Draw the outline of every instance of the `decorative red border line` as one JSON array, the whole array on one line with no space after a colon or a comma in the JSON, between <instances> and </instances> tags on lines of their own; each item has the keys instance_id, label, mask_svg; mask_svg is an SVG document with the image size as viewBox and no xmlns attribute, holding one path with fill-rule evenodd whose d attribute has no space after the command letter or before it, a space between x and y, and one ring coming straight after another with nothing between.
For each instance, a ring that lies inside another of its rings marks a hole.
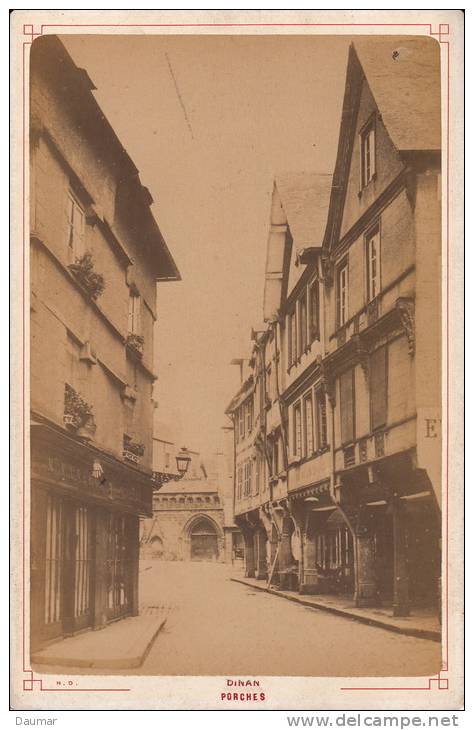
<instances>
[{"instance_id":1,"label":"decorative red border line","mask_svg":"<svg viewBox=\"0 0 474 730\"><path fill-rule=\"evenodd\" d=\"M33 24L23 24L23 35L31 37L29 41L23 41L23 58L22 75L23 97L22 101L23 121L23 158L22 181L23 215L22 227L23 243L22 287L23 293L22 350L22 409L24 414L25 404L24 400L26 372L25 309L25 283L26 263L25 214L26 146L27 142L26 125L25 85L26 77L26 47L31 45L34 39L44 34L45 29L58 28L137 28L146 27L151 28L190 27L195 28L232 27L405 27L428 28L427 34L438 38L439 43L447 46L447 107L446 152L446 295L447 311L446 334L446 445L445 528L444 553L445 557L444 604L443 628L445 632L446 658L438 675L428 678L428 687L340 687L344 691L430 691L433 687L439 690L447 690L449 686L448 678L439 676L448 670L449 635L448 630L449 619L448 610L448 528L449 524L448 507L449 462L449 211L449 175L450 151L449 147L450 107L450 42L441 39L450 34L450 24L438 24L438 30L433 31L433 23L194 23L120 24L41 24L38 33ZM26 540L25 523L25 462L27 433L23 418L22 444L23 448L22 501L22 513L21 517L23 541L22 548L22 646L23 672L28 675L28 679L23 679L23 691L32 691L37 685L41 691L131 691L130 688L53 688L43 687L43 680L34 678L33 670L26 667L25 612L25 544Z\"/></svg>"}]
</instances>

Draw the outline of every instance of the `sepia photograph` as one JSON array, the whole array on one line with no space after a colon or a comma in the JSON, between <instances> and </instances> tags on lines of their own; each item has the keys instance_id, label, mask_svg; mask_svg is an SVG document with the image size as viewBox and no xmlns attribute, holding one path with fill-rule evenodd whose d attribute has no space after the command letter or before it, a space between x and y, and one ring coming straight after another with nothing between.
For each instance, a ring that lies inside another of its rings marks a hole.
<instances>
[{"instance_id":1,"label":"sepia photograph","mask_svg":"<svg viewBox=\"0 0 474 730\"><path fill-rule=\"evenodd\" d=\"M170 689L186 679L212 681L212 690L199 689L201 699L161 697L161 708L262 709L287 707L276 682L328 682L336 709L354 700L357 689L381 689L376 701L363 692L363 702L406 702L383 688L428 691L407 693L407 706L461 707L462 701L462 625L452 623L450 664L448 623L462 616L461 559L448 584L448 528L462 535L462 514L454 511L448 527L448 415L460 391L449 392L448 364L455 371L456 344L450 354L448 209L449 169L447 42L451 27L461 45L462 19L455 13L431 25L430 11L419 11L405 23L370 23L328 24L321 28L245 28L209 21L209 29L146 26L146 11L110 29L106 10L95 26L47 10L30 26L23 10L14 31L22 36L24 107L24 308L17 315L24 323L24 450L17 456L25 468L17 534L24 533L23 565L16 565L18 604L16 652L22 656L20 707L98 708L103 701L134 704L134 682ZM461 510L463 479L457 471L449 486ZM311 686L303 685L301 704L310 708ZM110 701L93 692L122 687ZM44 699L42 691L54 686L65 690Z\"/></svg>"}]
</instances>

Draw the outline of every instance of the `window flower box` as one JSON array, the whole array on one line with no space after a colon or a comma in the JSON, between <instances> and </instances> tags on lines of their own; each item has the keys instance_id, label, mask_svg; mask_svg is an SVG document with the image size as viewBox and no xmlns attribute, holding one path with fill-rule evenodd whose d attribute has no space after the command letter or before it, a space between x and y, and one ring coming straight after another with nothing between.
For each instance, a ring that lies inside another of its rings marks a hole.
<instances>
[{"instance_id":1,"label":"window flower box","mask_svg":"<svg viewBox=\"0 0 474 730\"><path fill-rule=\"evenodd\" d=\"M72 386L65 384L64 411L63 419L65 426L71 429L76 430L84 429L89 436L95 434L95 424L93 416L92 408Z\"/></svg>"},{"instance_id":2,"label":"window flower box","mask_svg":"<svg viewBox=\"0 0 474 730\"><path fill-rule=\"evenodd\" d=\"M126 346L134 352L141 357L143 355L144 345L144 340L143 336L134 333L130 333L127 337L126 342Z\"/></svg>"},{"instance_id":3,"label":"window flower box","mask_svg":"<svg viewBox=\"0 0 474 730\"><path fill-rule=\"evenodd\" d=\"M87 252L68 267L70 271L79 283L86 289L93 300L98 299L105 289L105 281L103 276L94 271L94 265L91 253Z\"/></svg>"},{"instance_id":4,"label":"window flower box","mask_svg":"<svg viewBox=\"0 0 474 730\"><path fill-rule=\"evenodd\" d=\"M74 415L72 414L64 414L63 419L65 426L75 429L79 427L80 423L79 419Z\"/></svg>"},{"instance_id":5,"label":"window flower box","mask_svg":"<svg viewBox=\"0 0 474 730\"><path fill-rule=\"evenodd\" d=\"M124 436L123 447L123 458L136 464L140 463L140 458L144 455L145 451L145 447L143 443L133 441L132 439L127 436Z\"/></svg>"},{"instance_id":6,"label":"window flower box","mask_svg":"<svg viewBox=\"0 0 474 730\"><path fill-rule=\"evenodd\" d=\"M130 461L134 463L139 464L140 460L140 458L135 454L127 449L123 449L123 458L128 461Z\"/></svg>"}]
</instances>

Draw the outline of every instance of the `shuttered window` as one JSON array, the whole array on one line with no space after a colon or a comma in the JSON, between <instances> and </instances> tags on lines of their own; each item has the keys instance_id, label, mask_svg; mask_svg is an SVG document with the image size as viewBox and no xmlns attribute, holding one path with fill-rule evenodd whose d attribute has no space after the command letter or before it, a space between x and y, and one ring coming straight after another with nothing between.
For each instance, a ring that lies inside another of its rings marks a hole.
<instances>
[{"instance_id":1,"label":"shuttered window","mask_svg":"<svg viewBox=\"0 0 474 730\"><path fill-rule=\"evenodd\" d=\"M381 284L380 257L380 234L377 226L366 238L366 251L367 273L367 286L368 302L372 301L380 292Z\"/></svg>"},{"instance_id":2,"label":"shuttered window","mask_svg":"<svg viewBox=\"0 0 474 730\"><path fill-rule=\"evenodd\" d=\"M324 449L327 445L327 424L326 403L326 399L324 390L321 386L315 389L316 417L318 441L318 449Z\"/></svg>"},{"instance_id":3,"label":"shuttered window","mask_svg":"<svg viewBox=\"0 0 474 730\"><path fill-rule=\"evenodd\" d=\"M309 317L310 341L319 340L320 338L319 302L319 283L316 279L311 285L309 291Z\"/></svg>"},{"instance_id":4,"label":"shuttered window","mask_svg":"<svg viewBox=\"0 0 474 730\"><path fill-rule=\"evenodd\" d=\"M361 189L365 187L372 180L375 175L375 130L373 122L370 122L361 133L360 139L361 159Z\"/></svg>"},{"instance_id":5,"label":"shuttered window","mask_svg":"<svg viewBox=\"0 0 474 730\"><path fill-rule=\"evenodd\" d=\"M75 198L71 193L68 194L67 209L67 235L68 245L72 251L76 259L80 259L84 254L84 211Z\"/></svg>"},{"instance_id":6,"label":"shuttered window","mask_svg":"<svg viewBox=\"0 0 474 730\"><path fill-rule=\"evenodd\" d=\"M305 294L299 301L299 354L300 358L305 351L307 347L307 310L306 293L305 289Z\"/></svg>"},{"instance_id":7,"label":"shuttered window","mask_svg":"<svg viewBox=\"0 0 474 730\"><path fill-rule=\"evenodd\" d=\"M371 429L374 430L386 424L387 416L387 349L385 345L372 353L370 359L370 405Z\"/></svg>"},{"instance_id":8,"label":"shuttered window","mask_svg":"<svg viewBox=\"0 0 474 730\"><path fill-rule=\"evenodd\" d=\"M314 452L314 439L313 416L313 411L312 396L310 392L303 400L304 406L304 424L305 428L304 432L305 440L305 450L304 455L309 456Z\"/></svg>"},{"instance_id":9,"label":"shuttered window","mask_svg":"<svg viewBox=\"0 0 474 730\"><path fill-rule=\"evenodd\" d=\"M354 382L353 369L350 369L340 376L340 405L341 427L341 440L343 444L349 443L354 440L355 423L354 414Z\"/></svg>"},{"instance_id":10,"label":"shuttered window","mask_svg":"<svg viewBox=\"0 0 474 730\"><path fill-rule=\"evenodd\" d=\"M338 269L337 284L337 325L342 326L348 319L348 306L349 286L348 277L349 269L347 260L342 263Z\"/></svg>"},{"instance_id":11,"label":"shuttered window","mask_svg":"<svg viewBox=\"0 0 474 730\"><path fill-rule=\"evenodd\" d=\"M134 334L141 334L141 300L140 296L132 292L129 297L129 304L128 327L128 332Z\"/></svg>"},{"instance_id":12,"label":"shuttered window","mask_svg":"<svg viewBox=\"0 0 474 730\"><path fill-rule=\"evenodd\" d=\"M294 446L294 455L300 457L302 456L302 427L301 410L301 406L298 402L294 407L294 436L293 440Z\"/></svg>"},{"instance_id":13,"label":"shuttered window","mask_svg":"<svg viewBox=\"0 0 474 730\"><path fill-rule=\"evenodd\" d=\"M297 358L297 340L296 317L296 312L294 311L289 314L288 319L288 343L287 341L288 349L288 368L292 366L296 362Z\"/></svg>"}]
</instances>

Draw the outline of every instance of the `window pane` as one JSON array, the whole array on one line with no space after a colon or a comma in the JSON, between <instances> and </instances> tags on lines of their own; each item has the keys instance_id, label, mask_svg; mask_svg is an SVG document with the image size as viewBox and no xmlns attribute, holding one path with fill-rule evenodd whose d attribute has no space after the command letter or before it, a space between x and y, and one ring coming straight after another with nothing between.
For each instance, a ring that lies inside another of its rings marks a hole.
<instances>
[{"instance_id":1,"label":"window pane","mask_svg":"<svg viewBox=\"0 0 474 730\"><path fill-rule=\"evenodd\" d=\"M315 281L311 286L310 291L310 336L312 342L316 339L319 339L319 282Z\"/></svg>"},{"instance_id":2,"label":"window pane","mask_svg":"<svg viewBox=\"0 0 474 730\"><path fill-rule=\"evenodd\" d=\"M322 388L318 388L315 392L317 425L318 433L318 448L321 449L327 447L327 426L326 403L324 390Z\"/></svg>"},{"instance_id":3,"label":"window pane","mask_svg":"<svg viewBox=\"0 0 474 730\"><path fill-rule=\"evenodd\" d=\"M301 408L299 403L294 408L294 452L296 456L302 456L301 421Z\"/></svg>"},{"instance_id":4,"label":"window pane","mask_svg":"<svg viewBox=\"0 0 474 730\"><path fill-rule=\"evenodd\" d=\"M299 305L299 322L300 328L299 347L299 351L300 357L305 350L307 346L307 311L306 296L300 300Z\"/></svg>"},{"instance_id":5,"label":"window pane","mask_svg":"<svg viewBox=\"0 0 474 730\"><path fill-rule=\"evenodd\" d=\"M338 283L338 324L341 325L347 321L348 315L348 265L346 264L339 270Z\"/></svg>"},{"instance_id":6,"label":"window pane","mask_svg":"<svg viewBox=\"0 0 474 730\"><path fill-rule=\"evenodd\" d=\"M354 404L353 381L353 370L351 369L340 376L340 403L341 425L341 439L343 444L354 440Z\"/></svg>"},{"instance_id":7,"label":"window pane","mask_svg":"<svg viewBox=\"0 0 474 730\"><path fill-rule=\"evenodd\" d=\"M305 425L305 455L309 456L313 453L314 449L313 443L314 439L313 432L313 423L312 400L311 396L307 396L309 397L305 397L304 403Z\"/></svg>"},{"instance_id":8,"label":"window pane","mask_svg":"<svg viewBox=\"0 0 474 730\"><path fill-rule=\"evenodd\" d=\"M371 424L372 430L385 425L387 416L387 352L386 347L381 347L372 354L370 360L370 398Z\"/></svg>"}]
</instances>

